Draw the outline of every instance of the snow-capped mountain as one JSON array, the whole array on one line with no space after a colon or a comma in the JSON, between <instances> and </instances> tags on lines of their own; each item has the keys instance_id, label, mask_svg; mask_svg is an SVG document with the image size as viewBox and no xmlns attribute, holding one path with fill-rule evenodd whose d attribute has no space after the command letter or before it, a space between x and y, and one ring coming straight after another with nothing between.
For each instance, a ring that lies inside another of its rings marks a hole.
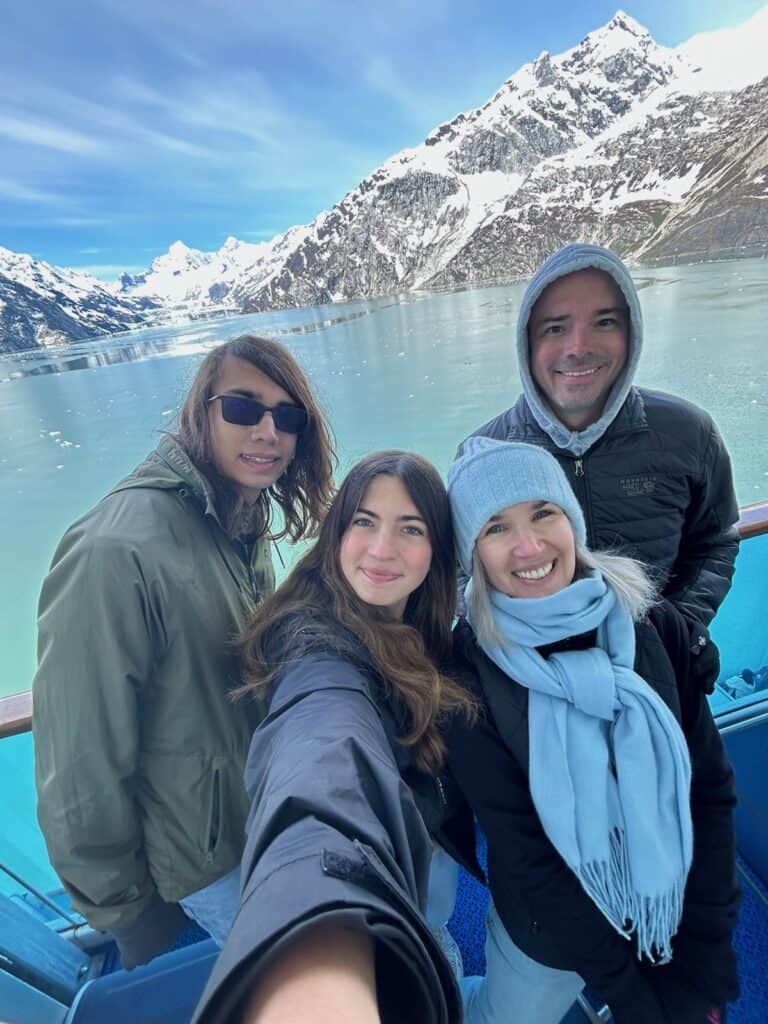
<instances>
[{"instance_id":1,"label":"snow-capped mountain","mask_svg":"<svg viewBox=\"0 0 768 1024\"><path fill-rule=\"evenodd\" d=\"M421 145L396 154L314 222L270 241L240 273L210 277L215 265L225 261L227 247L212 255L205 271L189 270L186 287L225 285L228 308L245 312L328 302L420 288L449 287L527 276L551 250L570 240L587 239L611 245L629 260L712 257L743 247L749 253L768 239L768 159L766 155L766 82L734 92L715 91L758 79L765 68L764 58L742 59L768 28L768 8L738 30L700 35L674 50L658 46L647 31L623 11L563 55L544 54L509 78L487 103L435 128ZM166 302L169 296L155 277L153 286Z\"/></svg>"},{"instance_id":2,"label":"snow-capped mountain","mask_svg":"<svg viewBox=\"0 0 768 1024\"><path fill-rule=\"evenodd\" d=\"M0 247L0 349L17 350L58 344L136 328L158 320L162 311L157 300L145 299L138 300L117 296L102 282L89 275L51 265Z\"/></svg>"},{"instance_id":3,"label":"snow-capped mountain","mask_svg":"<svg viewBox=\"0 0 768 1024\"><path fill-rule=\"evenodd\" d=\"M166 254L154 260L148 271L139 275L122 275L119 284L120 292L135 297L161 300L166 307L176 311L185 311L191 307L201 312L239 312L240 308L232 296L243 282L264 277L273 267L280 266L307 229L299 225L269 242L250 244L230 236L219 251L208 253L190 248L180 241L175 242Z\"/></svg>"},{"instance_id":4,"label":"snow-capped mountain","mask_svg":"<svg viewBox=\"0 0 768 1024\"><path fill-rule=\"evenodd\" d=\"M448 268L465 262L463 255L476 236L493 236L498 218L514 219L519 194L522 208L535 220L557 197L533 185L545 165L579 152L586 159L599 139L654 101L650 100L678 78L692 74L690 63L673 52L658 46L636 21L620 13L605 27L589 35L578 46L556 58L545 53L511 77L485 105L436 128L420 146L399 153L368 177L330 212L317 218L288 265L266 280L253 281L240 293L242 308L252 310L414 288L502 279L526 273L541 260L538 244L522 263L515 253L529 253L533 239L524 224L508 256L487 245L483 254L474 250L469 271L454 275ZM564 229L563 240L575 237Z\"/></svg>"},{"instance_id":5,"label":"snow-capped mountain","mask_svg":"<svg viewBox=\"0 0 768 1024\"><path fill-rule=\"evenodd\" d=\"M508 79L488 102L435 128L422 144L394 155L334 206L311 222L255 246L230 238L218 252L204 253L177 242L142 275L122 278L116 295L123 300L158 304L178 317L301 306L416 289L477 284L526 276L554 249L571 240L588 240L610 245L629 261L710 258L730 252L761 253L768 242L768 67L754 40L768 36L768 7L739 29L700 35L674 50L658 46L643 27L622 11L572 49L556 57L545 52Z\"/></svg>"}]
</instances>

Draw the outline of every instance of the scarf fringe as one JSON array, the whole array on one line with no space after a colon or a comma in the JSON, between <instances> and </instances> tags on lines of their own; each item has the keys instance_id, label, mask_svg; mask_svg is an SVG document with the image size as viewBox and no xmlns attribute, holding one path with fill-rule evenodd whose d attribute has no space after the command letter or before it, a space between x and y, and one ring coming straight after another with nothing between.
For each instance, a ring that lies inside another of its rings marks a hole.
<instances>
[{"instance_id":1,"label":"scarf fringe","mask_svg":"<svg viewBox=\"0 0 768 1024\"><path fill-rule=\"evenodd\" d=\"M638 959L646 957L654 964L668 963L672 956L671 940L678 928L683 910L684 882L677 882L667 891L656 896L639 895L634 889L626 844L622 832L614 828L609 841L609 861L596 861L580 866L576 873L584 890L616 931L626 939L636 938Z\"/></svg>"}]
</instances>

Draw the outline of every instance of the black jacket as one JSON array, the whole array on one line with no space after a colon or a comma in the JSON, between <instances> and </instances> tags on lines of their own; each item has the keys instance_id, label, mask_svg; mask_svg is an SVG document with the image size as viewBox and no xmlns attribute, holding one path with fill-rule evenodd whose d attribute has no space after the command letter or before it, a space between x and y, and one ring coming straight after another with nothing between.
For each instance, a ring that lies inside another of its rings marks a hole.
<instances>
[{"instance_id":1,"label":"black jacket","mask_svg":"<svg viewBox=\"0 0 768 1024\"><path fill-rule=\"evenodd\" d=\"M211 976L195 1018L197 1024L239 1023L238 1008L251 987L265 958L307 925L321 920L347 923L371 933L377 944L377 975L382 1021L388 1024L459 1024L462 1004L452 973L423 917L432 844L425 820L446 846L452 846L442 829L453 835L474 860L472 816L459 811L449 819L442 786L413 768L408 749L395 742L399 727L396 713L383 698L374 674L332 652L312 652L291 663L274 686L266 717L254 734L244 775L251 802L240 908L231 933Z\"/></svg>"},{"instance_id":2,"label":"black jacket","mask_svg":"<svg viewBox=\"0 0 768 1024\"><path fill-rule=\"evenodd\" d=\"M616 549L662 573L662 592L691 619L708 625L730 587L739 538L734 526L738 517L729 456L714 422L702 409L674 395L633 387L611 425L580 459L558 447L536 422L524 396L511 408L475 431L474 435L538 444L551 452L562 466L585 514L588 547L598 550Z\"/></svg>"},{"instance_id":3,"label":"black jacket","mask_svg":"<svg viewBox=\"0 0 768 1024\"><path fill-rule=\"evenodd\" d=\"M734 999L739 992L732 940L738 897L735 875L735 845L732 814L735 801L733 775L704 695L712 662L706 653L689 653L687 626L681 614L666 601L636 626L637 650L635 668L669 706L682 725L691 755L694 857L685 892L683 919L673 942L673 962L662 968L638 961L634 944L619 935L593 903L544 833L531 797L528 779L528 690L509 678L481 651L467 622L461 621L455 634L458 661L486 708L480 722L473 730L456 720L449 731L450 765L487 836L490 889L496 908L513 941L531 958L553 967L576 972L610 1004L616 1024L704 1024L707 1009Z\"/></svg>"}]
</instances>

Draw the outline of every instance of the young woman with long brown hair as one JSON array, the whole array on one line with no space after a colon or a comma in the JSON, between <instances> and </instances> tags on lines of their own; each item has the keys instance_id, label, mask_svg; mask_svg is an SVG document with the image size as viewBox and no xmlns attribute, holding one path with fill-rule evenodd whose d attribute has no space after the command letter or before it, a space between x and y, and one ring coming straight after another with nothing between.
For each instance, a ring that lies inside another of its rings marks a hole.
<instances>
[{"instance_id":1,"label":"young woman with long brown hair","mask_svg":"<svg viewBox=\"0 0 768 1024\"><path fill-rule=\"evenodd\" d=\"M249 334L219 346L204 358L181 411L178 432L166 435L147 459L67 531L57 550L41 596L34 722L39 815L51 859L78 910L95 926L115 935L126 967L141 963L164 951L192 915L221 943L236 909L247 800L241 776L254 721L226 698L240 678L232 643L259 602L275 588L270 554L275 539L314 536L331 500L334 453L328 428L301 369L282 345ZM273 509L281 512L283 526L272 528Z\"/></svg>"},{"instance_id":2,"label":"young woman with long brown hair","mask_svg":"<svg viewBox=\"0 0 768 1024\"><path fill-rule=\"evenodd\" d=\"M265 716L253 737L245 775L251 799L240 911L199 1012L199 1021L338 1021L443 1024L460 1020L460 1006L451 970L419 908L425 906L432 837L470 863L474 862L472 818L456 807L441 770L446 751L439 724L451 713L473 716L473 703L444 669L452 650L450 629L455 599L455 560L447 495L436 469L418 455L389 450L367 456L351 470L334 500L317 542L255 616L243 639L245 691L262 706Z\"/></svg>"}]
</instances>

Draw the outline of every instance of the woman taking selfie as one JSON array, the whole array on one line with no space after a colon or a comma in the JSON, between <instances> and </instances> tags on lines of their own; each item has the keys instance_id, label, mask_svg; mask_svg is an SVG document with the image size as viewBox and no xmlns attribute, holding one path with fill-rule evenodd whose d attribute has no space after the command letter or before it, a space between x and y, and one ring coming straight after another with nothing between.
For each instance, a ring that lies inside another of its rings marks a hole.
<instances>
[{"instance_id":1,"label":"woman taking selfie","mask_svg":"<svg viewBox=\"0 0 768 1024\"><path fill-rule=\"evenodd\" d=\"M467 860L474 867L472 814L453 813L452 794L439 775L446 751L437 725L451 712L471 717L473 704L461 688L441 671L451 649L450 627L455 596L455 565L448 498L436 469L417 455L394 451L370 454L351 470L335 498L316 543L250 623L243 642L245 691L264 705L265 717L254 734L245 773L251 801L240 911L196 1017L200 1022L246 1021L251 1024L304 1020L317 1024L388 1022L395 1024L448 1024L462 1019L454 977L419 909L425 906L433 835L452 852L469 850Z\"/></svg>"},{"instance_id":2,"label":"woman taking selfie","mask_svg":"<svg viewBox=\"0 0 768 1024\"><path fill-rule=\"evenodd\" d=\"M270 553L275 539L314 536L331 499L333 450L328 429L301 369L283 347L267 339L245 336L217 347L204 358L181 410L178 432L164 436L156 450L67 532L58 547L40 599L38 670L34 685L34 726L39 817L52 863L78 909L94 927L115 935L125 967L143 963L165 950L192 915L221 943L237 907L239 868L248 803L241 777L254 723L226 697L239 680L237 657L231 645L260 601L275 588ZM285 525L277 532L271 527L275 509Z\"/></svg>"},{"instance_id":3,"label":"woman taking selfie","mask_svg":"<svg viewBox=\"0 0 768 1024\"><path fill-rule=\"evenodd\" d=\"M641 564L627 558L588 551L582 511L556 459L539 447L473 437L449 472L449 488L459 559L471 580L467 590L467 618L456 629L457 648L476 679L477 696L485 708L473 730L456 718L448 734L450 765L487 836L491 905L488 921L486 978L463 982L467 1024L503 1024L514 1005L514 1024L558 1024L586 982L609 1003L616 1024L705 1024L724 1020L724 1004L739 992L731 939L736 915L733 777L705 697L716 661L703 636L692 654L682 616L667 602L658 602Z\"/></svg>"}]
</instances>

